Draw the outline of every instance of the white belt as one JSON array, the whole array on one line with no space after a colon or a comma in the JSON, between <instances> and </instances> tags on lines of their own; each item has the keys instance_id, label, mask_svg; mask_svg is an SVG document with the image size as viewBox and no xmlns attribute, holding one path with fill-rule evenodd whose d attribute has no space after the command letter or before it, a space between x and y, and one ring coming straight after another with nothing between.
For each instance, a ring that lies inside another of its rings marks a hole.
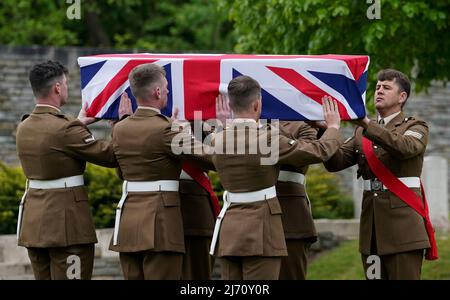
<instances>
[{"instance_id":1,"label":"white belt","mask_svg":"<svg viewBox=\"0 0 450 300\"><path fill-rule=\"evenodd\" d=\"M17 226L16 235L19 239L20 234L25 198L27 194L29 188L40 189L47 189L66 188L79 186L83 186L84 182L83 175L77 175L75 176L66 177L53 180L27 180L26 183L25 191L21 199L19 206Z\"/></svg>"},{"instance_id":2,"label":"white belt","mask_svg":"<svg viewBox=\"0 0 450 300\"><path fill-rule=\"evenodd\" d=\"M224 190L223 197L223 206L217 218L211 243L210 252L211 255L214 255L215 249L216 244L220 229L222 220L229 206L233 203L252 203L262 201L276 197L276 190L275 186L273 186L268 188L252 192L236 193L232 193Z\"/></svg>"},{"instance_id":3,"label":"white belt","mask_svg":"<svg viewBox=\"0 0 450 300\"><path fill-rule=\"evenodd\" d=\"M116 214L114 231L113 236L113 245L118 245L118 236L120 227L121 211L128 194L128 192L147 192L170 191L177 192L179 189L179 182L176 180L169 180L147 181L128 181L124 180L122 190L122 195L116 209Z\"/></svg>"},{"instance_id":4,"label":"white belt","mask_svg":"<svg viewBox=\"0 0 450 300\"><path fill-rule=\"evenodd\" d=\"M300 184L304 184L305 182L305 175L301 173L288 171L283 171L283 170L279 172L278 181L283 182L292 182Z\"/></svg>"},{"instance_id":5,"label":"white belt","mask_svg":"<svg viewBox=\"0 0 450 300\"><path fill-rule=\"evenodd\" d=\"M83 175L79 175L75 176L67 177L53 180L29 180L29 188L40 189L47 189L66 188L70 187L83 186L84 184Z\"/></svg>"},{"instance_id":6,"label":"white belt","mask_svg":"<svg viewBox=\"0 0 450 300\"><path fill-rule=\"evenodd\" d=\"M381 191L389 189L384 185L376 178L375 179L369 180L364 180L364 190L369 191ZM420 178L418 177L400 177L399 180L408 187L413 188L420 188Z\"/></svg>"},{"instance_id":7,"label":"white belt","mask_svg":"<svg viewBox=\"0 0 450 300\"><path fill-rule=\"evenodd\" d=\"M192 177L183 170L182 170L180 174L180 179L183 180L195 180ZM204 172L204 174L207 178L208 176L208 174Z\"/></svg>"}]
</instances>

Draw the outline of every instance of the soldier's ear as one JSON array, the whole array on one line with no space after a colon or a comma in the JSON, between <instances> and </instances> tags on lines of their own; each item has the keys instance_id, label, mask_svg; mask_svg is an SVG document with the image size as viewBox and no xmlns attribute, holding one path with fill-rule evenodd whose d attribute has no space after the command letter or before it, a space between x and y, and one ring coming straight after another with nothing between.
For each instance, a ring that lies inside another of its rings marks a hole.
<instances>
[{"instance_id":1,"label":"soldier's ear","mask_svg":"<svg viewBox=\"0 0 450 300\"><path fill-rule=\"evenodd\" d=\"M155 92L156 99L160 99L161 97L161 89L158 85L156 88L155 86L154 94Z\"/></svg>"},{"instance_id":2,"label":"soldier's ear","mask_svg":"<svg viewBox=\"0 0 450 300\"><path fill-rule=\"evenodd\" d=\"M253 101L253 103L252 107L254 112L258 112L259 106L259 101Z\"/></svg>"},{"instance_id":3,"label":"soldier's ear","mask_svg":"<svg viewBox=\"0 0 450 300\"><path fill-rule=\"evenodd\" d=\"M53 90L54 88L55 93L59 95L61 92L61 84L60 82L56 82L53 86Z\"/></svg>"},{"instance_id":4,"label":"soldier's ear","mask_svg":"<svg viewBox=\"0 0 450 300\"><path fill-rule=\"evenodd\" d=\"M407 98L408 97L406 92L404 91L400 92L400 94L399 103L403 105L406 102Z\"/></svg>"}]
</instances>

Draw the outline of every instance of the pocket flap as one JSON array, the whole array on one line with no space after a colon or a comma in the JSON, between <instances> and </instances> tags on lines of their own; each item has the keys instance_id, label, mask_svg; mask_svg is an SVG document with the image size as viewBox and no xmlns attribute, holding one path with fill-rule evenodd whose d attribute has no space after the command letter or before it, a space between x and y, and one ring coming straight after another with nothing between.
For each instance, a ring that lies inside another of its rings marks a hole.
<instances>
[{"instance_id":1,"label":"pocket flap","mask_svg":"<svg viewBox=\"0 0 450 300\"><path fill-rule=\"evenodd\" d=\"M392 208L396 208L407 207L408 205L408 204L399 198L395 196L391 196L390 199L390 207Z\"/></svg>"},{"instance_id":2,"label":"pocket flap","mask_svg":"<svg viewBox=\"0 0 450 300\"><path fill-rule=\"evenodd\" d=\"M75 201L88 201L88 195L87 188L84 186L76 186L78 187L73 187L72 190L74 195Z\"/></svg>"},{"instance_id":3,"label":"pocket flap","mask_svg":"<svg viewBox=\"0 0 450 300\"><path fill-rule=\"evenodd\" d=\"M162 192L161 195L162 195L163 203L165 207L178 206L180 206L180 200L178 192Z\"/></svg>"},{"instance_id":4,"label":"pocket flap","mask_svg":"<svg viewBox=\"0 0 450 300\"><path fill-rule=\"evenodd\" d=\"M269 204L270 213L273 215L278 214L282 214L282 211L279 202L277 198L272 198L274 199L267 200L268 206Z\"/></svg>"}]
</instances>

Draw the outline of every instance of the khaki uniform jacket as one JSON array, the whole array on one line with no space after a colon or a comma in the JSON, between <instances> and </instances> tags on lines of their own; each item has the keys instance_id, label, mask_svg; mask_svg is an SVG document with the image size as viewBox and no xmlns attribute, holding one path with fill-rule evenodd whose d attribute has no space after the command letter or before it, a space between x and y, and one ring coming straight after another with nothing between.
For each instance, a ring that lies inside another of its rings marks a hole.
<instances>
[{"instance_id":1,"label":"khaki uniform jacket","mask_svg":"<svg viewBox=\"0 0 450 300\"><path fill-rule=\"evenodd\" d=\"M420 177L422 170L423 160L428 138L428 126L423 120L413 117L406 117L402 112L384 127L379 125L373 119L365 131L360 127L356 128L354 137L343 145L339 150L325 165L328 170L334 172L358 164L358 176L366 180L375 178L369 167L362 150L361 140L363 135L373 141L375 153L382 163L397 177ZM423 218L405 203L389 191L378 192L364 191L360 224L360 253L367 255L371 254L371 242L376 243L377 254L384 255L397 253L426 248L430 247L424 223ZM413 189L420 196L420 189ZM375 232L375 237L371 236L373 227Z\"/></svg>"},{"instance_id":2,"label":"khaki uniform jacket","mask_svg":"<svg viewBox=\"0 0 450 300\"><path fill-rule=\"evenodd\" d=\"M171 129L172 121L163 115L149 109L138 108L134 114L117 124L113 131L113 142L114 152L118 161L121 175L124 180L135 181L179 180L181 169L181 160L186 159L198 164L205 169L211 169L212 164L207 156L197 159L193 156L183 154L175 155L172 151L171 145L173 137L180 133ZM182 218L180 210L180 201L179 192L157 191L159 192L130 192L123 206L118 237L118 245L114 246L111 239L110 249L119 252L135 252L147 250L158 251L170 251L184 253L184 239Z\"/></svg>"},{"instance_id":3,"label":"khaki uniform jacket","mask_svg":"<svg viewBox=\"0 0 450 300\"><path fill-rule=\"evenodd\" d=\"M312 243L317 239L317 235L311 211L311 205L307 197L304 185L290 182L277 182L276 186L277 190L277 196L279 200L282 212L282 219L284 231L286 239L310 239ZM280 129L284 135L292 139L297 139L305 141L313 141L317 139L317 130L313 128L304 122L296 121L280 121ZM282 170L306 174L308 167L291 166L282 164L281 169Z\"/></svg>"},{"instance_id":4,"label":"khaki uniform jacket","mask_svg":"<svg viewBox=\"0 0 450 300\"><path fill-rule=\"evenodd\" d=\"M328 160L341 145L341 133L335 129L328 129L320 140L310 143L294 140L281 135L275 135L269 140L273 144L276 138L279 144L279 159L274 165L261 165L261 150L254 154L249 154L249 139L245 138L245 154L213 154L213 161L224 189L230 192L238 193L255 191L275 186L278 177L280 164L300 167ZM223 218L218 240L217 255L222 256L286 256L287 253L281 218L282 213L278 199L274 197L265 201L243 204L231 204ZM250 129L240 127L229 128L217 134L215 141L216 145L221 141L227 145L227 131L239 135L245 131L250 135L256 134L260 140L268 141L266 130L258 129L256 123L248 122L243 125L248 125Z\"/></svg>"},{"instance_id":5,"label":"khaki uniform jacket","mask_svg":"<svg viewBox=\"0 0 450 300\"><path fill-rule=\"evenodd\" d=\"M116 167L117 163L113 153L112 145L106 141L95 140L89 130L77 119L63 115L56 109L44 106L37 106L29 116L25 116L18 126L16 140L18 154L25 175L28 179L41 180L50 180L79 175L83 175L85 168L86 161L108 167ZM25 198L22 226L19 238L19 245L27 247L62 247L79 244L93 243L97 242L91 211L88 202L87 189L83 186L78 187L53 189L36 189L30 188Z\"/></svg>"}]
</instances>

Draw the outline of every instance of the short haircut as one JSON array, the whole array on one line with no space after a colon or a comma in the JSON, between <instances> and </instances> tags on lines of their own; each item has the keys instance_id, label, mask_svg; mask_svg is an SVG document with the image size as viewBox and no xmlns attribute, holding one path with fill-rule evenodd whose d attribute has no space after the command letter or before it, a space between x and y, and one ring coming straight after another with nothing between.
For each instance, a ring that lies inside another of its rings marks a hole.
<instances>
[{"instance_id":1,"label":"short haircut","mask_svg":"<svg viewBox=\"0 0 450 300\"><path fill-rule=\"evenodd\" d=\"M230 81L228 88L228 95L230 103L230 107L236 112L241 112L247 110L252 102L261 96L261 88L258 82L252 78L248 76L238 76Z\"/></svg>"},{"instance_id":2,"label":"short haircut","mask_svg":"<svg viewBox=\"0 0 450 300\"><path fill-rule=\"evenodd\" d=\"M145 100L148 98L150 89L156 84L161 83L163 78L166 74L165 70L161 66L151 63L146 63L148 64L143 64L136 67L130 72L129 77L130 86L133 96L137 98Z\"/></svg>"},{"instance_id":3,"label":"short haircut","mask_svg":"<svg viewBox=\"0 0 450 300\"><path fill-rule=\"evenodd\" d=\"M29 73L29 80L32 88L33 94L37 97L44 97L48 95L54 83L62 78L63 74L68 75L68 69L58 62L49 60L49 61L37 64L33 66Z\"/></svg>"},{"instance_id":4,"label":"short haircut","mask_svg":"<svg viewBox=\"0 0 450 300\"><path fill-rule=\"evenodd\" d=\"M410 94L411 84L409 79L408 76L401 72L397 70L393 69L386 69L378 72L377 76L377 80L380 81L394 81L397 85L398 86L400 91L402 92L406 92L407 96L407 100Z\"/></svg>"}]
</instances>

